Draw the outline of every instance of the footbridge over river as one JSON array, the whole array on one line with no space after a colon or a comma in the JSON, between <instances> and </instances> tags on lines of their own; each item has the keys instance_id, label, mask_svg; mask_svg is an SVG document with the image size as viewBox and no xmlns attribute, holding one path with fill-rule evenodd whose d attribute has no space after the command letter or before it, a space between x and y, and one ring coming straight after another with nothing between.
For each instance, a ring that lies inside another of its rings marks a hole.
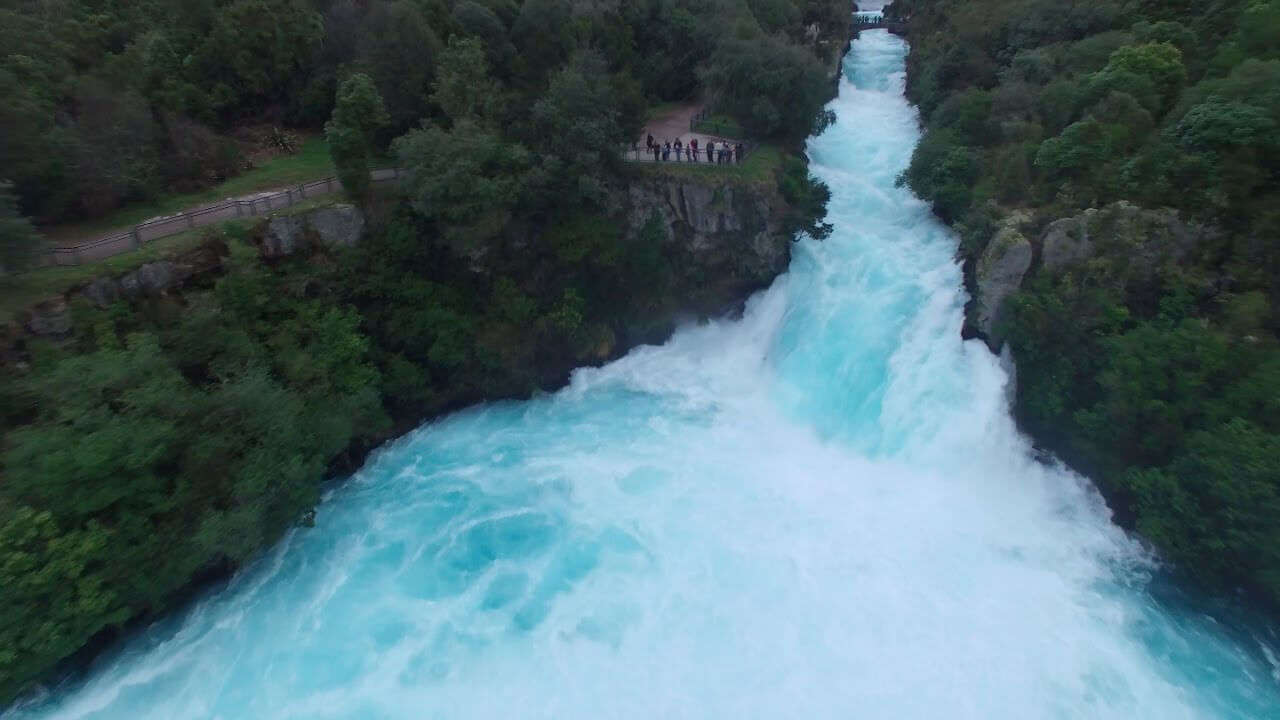
<instances>
[{"instance_id":1,"label":"footbridge over river","mask_svg":"<svg viewBox=\"0 0 1280 720\"><path fill-rule=\"evenodd\" d=\"M888 20L881 16L855 15L852 30L852 34L855 39L862 30L885 29L896 35L903 36L907 34L908 25L906 21L900 20Z\"/></svg>"}]
</instances>

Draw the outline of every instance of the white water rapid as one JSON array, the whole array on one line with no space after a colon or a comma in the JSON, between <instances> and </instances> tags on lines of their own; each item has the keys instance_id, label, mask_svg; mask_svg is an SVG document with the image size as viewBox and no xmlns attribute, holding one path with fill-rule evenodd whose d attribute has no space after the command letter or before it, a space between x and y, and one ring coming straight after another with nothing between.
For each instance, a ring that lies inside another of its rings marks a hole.
<instances>
[{"instance_id":1,"label":"white water rapid","mask_svg":"<svg viewBox=\"0 0 1280 720\"><path fill-rule=\"evenodd\" d=\"M322 503L314 529L297 531L262 560L182 614L139 634L37 703L11 710L7 718L116 719L665 719L1226 718L1280 718L1280 701L1265 648L1202 617L1156 603L1147 588L1154 568L1139 546L1114 526L1095 492L1081 477L1034 462L1007 414L1004 371L980 343L960 341L963 295L954 238L895 180L919 135L914 112L902 97L904 42L881 31L869 31L854 45L837 101L838 124L809 143L814 171L831 186L832 238L798 242L790 272L751 300L743 318L682 329L662 347L645 347L606 367L578 371L569 387L551 396L466 411L422 428L387 447Z\"/></svg>"}]
</instances>

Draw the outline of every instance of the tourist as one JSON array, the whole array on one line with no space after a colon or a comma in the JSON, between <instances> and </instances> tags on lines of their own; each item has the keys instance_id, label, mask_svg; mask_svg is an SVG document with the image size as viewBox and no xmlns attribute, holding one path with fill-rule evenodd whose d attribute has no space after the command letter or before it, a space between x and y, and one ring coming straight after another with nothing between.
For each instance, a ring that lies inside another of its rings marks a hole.
<instances>
[{"instance_id":1,"label":"tourist","mask_svg":"<svg viewBox=\"0 0 1280 720\"><path fill-rule=\"evenodd\" d=\"M674 159L677 163L682 159L683 151L683 145L680 139L678 137L674 143Z\"/></svg>"},{"instance_id":2,"label":"tourist","mask_svg":"<svg viewBox=\"0 0 1280 720\"><path fill-rule=\"evenodd\" d=\"M707 161L709 163L714 162L715 145L714 141L709 140L706 145Z\"/></svg>"},{"instance_id":3,"label":"tourist","mask_svg":"<svg viewBox=\"0 0 1280 720\"><path fill-rule=\"evenodd\" d=\"M660 153L660 147L656 141L654 141L649 148L653 155L654 162L658 162Z\"/></svg>"},{"instance_id":4,"label":"tourist","mask_svg":"<svg viewBox=\"0 0 1280 720\"><path fill-rule=\"evenodd\" d=\"M655 140L651 133L647 137L647 141L646 148L651 151L655 144Z\"/></svg>"},{"instance_id":5,"label":"tourist","mask_svg":"<svg viewBox=\"0 0 1280 720\"><path fill-rule=\"evenodd\" d=\"M745 149L743 143L740 142L735 145L735 162L740 163L742 162L744 151Z\"/></svg>"},{"instance_id":6,"label":"tourist","mask_svg":"<svg viewBox=\"0 0 1280 720\"><path fill-rule=\"evenodd\" d=\"M662 151L662 160L665 161L669 160L669 157L671 149L671 144L669 140L665 142Z\"/></svg>"},{"instance_id":7,"label":"tourist","mask_svg":"<svg viewBox=\"0 0 1280 720\"><path fill-rule=\"evenodd\" d=\"M691 161L697 162L698 158L698 142L696 138L690 139L689 145Z\"/></svg>"}]
</instances>

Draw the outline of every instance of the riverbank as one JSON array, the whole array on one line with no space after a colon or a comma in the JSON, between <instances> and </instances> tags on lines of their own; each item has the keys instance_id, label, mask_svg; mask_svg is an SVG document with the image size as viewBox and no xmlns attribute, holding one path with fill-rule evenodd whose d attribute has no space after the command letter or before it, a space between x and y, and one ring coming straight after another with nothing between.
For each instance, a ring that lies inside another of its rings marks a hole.
<instances>
[{"instance_id":1,"label":"riverbank","mask_svg":"<svg viewBox=\"0 0 1280 720\"><path fill-rule=\"evenodd\" d=\"M823 210L794 195L795 181L779 162L768 182L743 183L722 173L684 178L637 171L612 187L609 216L587 218L462 256L445 242L425 242L413 215L392 202L368 217L348 204L304 207L198 239L197 247L117 273L86 280L27 312L22 329L12 328L4 352L7 441L4 532L58 533L32 507L55 499L90 530L88 557L55 576L28 575L21 564L4 583L27 620L12 626L17 647L34 642L48 608L89 599L64 597L71 576L103 603L93 614L67 608L86 631L67 649L67 669L79 668L130 629L148 624L235 571L312 512L322 477L341 477L359 468L373 449L428 420L467 406L555 390L565 384L574 368L603 364L644 343L662 342L680 322L739 313L744 300L786 269L799 216ZM141 464L67 472L59 465L69 449L108 453L115 436L152 451ZM191 493L148 508L132 489L149 483ZM17 546L31 561L58 565L57 547L19 538ZM122 501L147 520L142 536L105 523L119 514ZM79 402L103 420L67 426L58 419ZM236 525L238 534L213 535L224 522ZM50 477L75 477L75 484L53 486Z\"/></svg>"},{"instance_id":2,"label":"riverbank","mask_svg":"<svg viewBox=\"0 0 1280 720\"><path fill-rule=\"evenodd\" d=\"M1280 104L1265 90L1280 85L1280 69L1269 51L1249 39L1267 11L1244 2L1224 2L1206 14L1187 9L1105 6L1075 9L1045 33L1020 33L1045 18L1042 5L1010 2L985 14L961 1L907 5L913 36L907 64L908 95L920 108L926 130L903 180L958 232L971 302L964 333L1010 353L1019 370L1014 409L1021 426L1042 447L1095 480L1119 519L1150 543L1183 579L1229 603L1244 597L1280 617L1280 496L1280 405L1269 399L1280 378L1280 249L1260 239L1274 234L1280 187L1270 143L1250 134L1216 134L1246 115L1268 126L1280 121Z\"/></svg>"}]
</instances>

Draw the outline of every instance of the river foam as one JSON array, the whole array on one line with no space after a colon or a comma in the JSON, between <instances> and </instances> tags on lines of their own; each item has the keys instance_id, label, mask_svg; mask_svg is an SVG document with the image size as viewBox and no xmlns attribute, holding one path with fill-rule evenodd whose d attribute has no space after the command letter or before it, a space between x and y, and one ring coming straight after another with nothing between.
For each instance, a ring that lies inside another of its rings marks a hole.
<instances>
[{"instance_id":1,"label":"river foam","mask_svg":"<svg viewBox=\"0 0 1280 720\"><path fill-rule=\"evenodd\" d=\"M910 193L893 185L918 137L915 113L901 96L904 43L882 31L868 31L847 59L835 126L809 144L814 171L831 185L831 239L798 242L791 271L750 301L742 319L684 328L664 346L640 348L607 367L577 371L567 389L531 401L484 406L432 423L388 446L321 504L315 529L295 532L267 557L188 611L133 638L81 679L7 718L892 718L1107 718L1278 717L1280 700L1262 649L1237 640L1207 619L1160 606L1147 590L1154 563L1115 525L1087 481L1036 462L1007 414L1004 371L979 343L960 341L963 296L954 239Z\"/></svg>"}]
</instances>

